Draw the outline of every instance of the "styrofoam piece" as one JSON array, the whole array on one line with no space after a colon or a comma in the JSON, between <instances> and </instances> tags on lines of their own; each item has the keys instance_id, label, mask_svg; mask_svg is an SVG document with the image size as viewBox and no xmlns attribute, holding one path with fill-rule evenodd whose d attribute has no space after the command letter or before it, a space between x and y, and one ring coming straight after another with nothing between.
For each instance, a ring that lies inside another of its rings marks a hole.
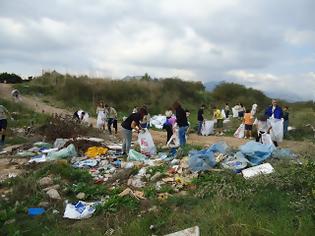
<instances>
[{"instance_id":1,"label":"styrofoam piece","mask_svg":"<svg viewBox=\"0 0 315 236\"><path fill-rule=\"evenodd\" d=\"M270 163L265 163L260 165L259 165L249 168L242 170L243 177L246 179L248 179L255 176L263 174L269 174L274 172L274 169Z\"/></svg>"}]
</instances>

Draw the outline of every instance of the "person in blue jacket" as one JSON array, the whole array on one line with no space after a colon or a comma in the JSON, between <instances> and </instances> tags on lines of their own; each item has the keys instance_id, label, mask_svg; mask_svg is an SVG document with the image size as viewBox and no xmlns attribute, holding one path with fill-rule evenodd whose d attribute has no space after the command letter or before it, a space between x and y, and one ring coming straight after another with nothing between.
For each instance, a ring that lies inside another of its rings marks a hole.
<instances>
[{"instance_id":1,"label":"person in blue jacket","mask_svg":"<svg viewBox=\"0 0 315 236\"><path fill-rule=\"evenodd\" d=\"M268 118L281 119L283 118L283 111L281 107L277 105L277 100L273 99L272 101L272 105L267 108L265 112L265 114Z\"/></svg>"}]
</instances>

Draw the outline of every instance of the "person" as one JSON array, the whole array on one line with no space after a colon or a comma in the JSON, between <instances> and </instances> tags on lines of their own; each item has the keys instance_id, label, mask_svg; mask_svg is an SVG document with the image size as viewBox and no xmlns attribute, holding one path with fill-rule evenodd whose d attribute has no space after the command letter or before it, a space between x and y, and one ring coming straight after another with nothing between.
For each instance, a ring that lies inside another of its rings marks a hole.
<instances>
[{"instance_id":1,"label":"person","mask_svg":"<svg viewBox=\"0 0 315 236\"><path fill-rule=\"evenodd\" d=\"M115 130L115 134L117 134L117 111L112 107L110 107L107 103L105 106L105 111L107 119L107 124L109 133L112 134L111 126L113 125L113 127Z\"/></svg>"},{"instance_id":2,"label":"person","mask_svg":"<svg viewBox=\"0 0 315 236\"><path fill-rule=\"evenodd\" d=\"M283 122L284 130L283 128L284 134L285 137L288 131L289 121L289 113L288 108L289 110L288 106L284 106L283 113Z\"/></svg>"},{"instance_id":3,"label":"person","mask_svg":"<svg viewBox=\"0 0 315 236\"><path fill-rule=\"evenodd\" d=\"M185 146L186 142L186 133L189 125L188 123L186 111L182 108L181 104L177 101L173 104L173 108L175 111L176 116L176 120L178 127L178 132L179 142L181 147Z\"/></svg>"},{"instance_id":4,"label":"person","mask_svg":"<svg viewBox=\"0 0 315 236\"><path fill-rule=\"evenodd\" d=\"M200 110L199 108L197 116L198 124L198 129L197 134L200 135L201 135L201 131L202 125L204 121L203 112L204 114L205 105L201 105Z\"/></svg>"},{"instance_id":5,"label":"person","mask_svg":"<svg viewBox=\"0 0 315 236\"><path fill-rule=\"evenodd\" d=\"M251 110L247 109L245 115L244 113L243 122L245 126L245 139L247 138L252 139L252 130L253 124L254 120L253 122L253 117L251 113Z\"/></svg>"},{"instance_id":6,"label":"person","mask_svg":"<svg viewBox=\"0 0 315 236\"><path fill-rule=\"evenodd\" d=\"M19 90L15 89L13 90L12 90L11 94L14 101L15 102L21 101L20 100L20 94Z\"/></svg>"},{"instance_id":7,"label":"person","mask_svg":"<svg viewBox=\"0 0 315 236\"><path fill-rule=\"evenodd\" d=\"M140 123L144 116L148 114L147 110L143 107L139 109L139 111L130 115L123 121L121 125L122 127L122 134L123 142L122 149L123 155L124 155L128 154L131 146L132 133L132 129L134 129L138 132L141 130Z\"/></svg>"},{"instance_id":8,"label":"person","mask_svg":"<svg viewBox=\"0 0 315 236\"><path fill-rule=\"evenodd\" d=\"M1 136L0 145L0 151L1 151L5 143L5 138L7 126L7 118L10 117L10 114L8 110L2 105L0 105L0 132Z\"/></svg>"},{"instance_id":9,"label":"person","mask_svg":"<svg viewBox=\"0 0 315 236\"><path fill-rule=\"evenodd\" d=\"M277 104L277 100L275 99L272 100L272 105L267 108L265 112L265 114L268 118L277 119L282 119L283 117L283 111L281 107Z\"/></svg>"},{"instance_id":10,"label":"person","mask_svg":"<svg viewBox=\"0 0 315 236\"><path fill-rule=\"evenodd\" d=\"M256 138L256 142L262 142L261 138L263 134L268 133L270 132L271 128L271 126L266 115L261 115L257 118L256 118L253 124L254 125L256 126L257 132Z\"/></svg>"},{"instance_id":11,"label":"person","mask_svg":"<svg viewBox=\"0 0 315 236\"><path fill-rule=\"evenodd\" d=\"M224 110L226 117L224 118L229 118L230 112L231 110L228 103L226 103L224 109Z\"/></svg>"},{"instance_id":12,"label":"person","mask_svg":"<svg viewBox=\"0 0 315 236\"><path fill-rule=\"evenodd\" d=\"M166 117L166 121L163 125L163 129L165 129L167 133L167 136L166 145L168 142L171 138L173 134L173 130L176 122L176 118L173 113L171 108L169 109L165 112Z\"/></svg>"},{"instance_id":13,"label":"person","mask_svg":"<svg viewBox=\"0 0 315 236\"><path fill-rule=\"evenodd\" d=\"M245 108L241 102L239 105L239 110L238 115L239 113L239 118L241 118L241 120L244 116L245 110Z\"/></svg>"},{"instance_id":14,"label":"person","mask_svg":"<svg viewBox=\"0 0 315 236\"><path fill-rule=\"evenodd\" d=\"M105 130L105 125L106 117L104 103L101 101L100 101L97 107L96 112L97 116L97 120L96 127L100 129Z\"/></svg>"},{"instance_id":15,"label":"person","mask_svg":"<svg viewBox=\"0 0 315 236\"><path fill-rule=\"evenodd\" d=\"M80 110L79 110L75 112L74 111L73 118L74 119L79 123L82 123L84 120L86 113L84 111Z\"/></svg>"},{"instance_id":16,"label":"person","mask_svg":"<svg viewBox=\"0 0 315 236\"><path fill-rule=\"evenodd\" d=\"M223 122L224 118L220 110L221 109L218 109L215 105L213 108L213 119L216 119L217 123L217 127L215 128L217 128L216 133L217 131L216 135L224 135L223 130Z\"/></svg>"},{"instance_id":17,"label":"person","mask_svg":"<svg viewBox=\"0 0 315 236\"><path fill-rule=\"evenodd\" d=\"M269 119L280 120L283 118L283 111L281 107L278 104L276 99L272 99L272 105L267 108L265 112L265 114ZM278 147L278 142L275 140L273 140L274 145L277 147Z\"/></svg>"}]
</instances>

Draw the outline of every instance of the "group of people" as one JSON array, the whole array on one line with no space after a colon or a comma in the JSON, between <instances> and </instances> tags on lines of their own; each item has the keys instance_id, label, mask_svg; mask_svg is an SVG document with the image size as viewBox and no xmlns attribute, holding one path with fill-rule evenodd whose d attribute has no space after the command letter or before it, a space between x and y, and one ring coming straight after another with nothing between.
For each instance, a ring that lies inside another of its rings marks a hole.
<instances>
[{"instance_id":1,"label":"group of people","mask_svg":"<svg viewBox=\"0 0 315 236\"><path fill-rule=\"evenodd\" d=\"M105 130L105 127L107 123L107 127L110 134L112 134L112 125L115 131L115 134L117 134L117 113L116 109L106 104L105 105L103 101L100 101L96 109L97 119L96 127L102 130Z\"/></svg>"}]
</instances>

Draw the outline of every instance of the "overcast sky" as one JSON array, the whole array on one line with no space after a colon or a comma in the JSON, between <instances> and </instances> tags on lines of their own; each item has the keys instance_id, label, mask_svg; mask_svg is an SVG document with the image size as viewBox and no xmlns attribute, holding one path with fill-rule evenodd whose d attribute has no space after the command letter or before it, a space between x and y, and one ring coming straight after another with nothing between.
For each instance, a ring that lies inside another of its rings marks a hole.
<instances>
[{"instance_id":1,"label":"overcast sky","mask_svg":"<svg viewBox=\"0 0 315 236\"><path fill-rule=\"evenodd\" d=\"M297 99L315 99L315 0L164 0L45 0L0 0L0 71L14 72L24 76L41 74L42 69L48 70L55 69L61 73L82 74L100 77L122 78L127 75L141 75L146 72L155 77L166 77L177 76L185 80L218 81L224 80L238 82L264 91L275 96Z\"/></svg>"}]
</instances>

